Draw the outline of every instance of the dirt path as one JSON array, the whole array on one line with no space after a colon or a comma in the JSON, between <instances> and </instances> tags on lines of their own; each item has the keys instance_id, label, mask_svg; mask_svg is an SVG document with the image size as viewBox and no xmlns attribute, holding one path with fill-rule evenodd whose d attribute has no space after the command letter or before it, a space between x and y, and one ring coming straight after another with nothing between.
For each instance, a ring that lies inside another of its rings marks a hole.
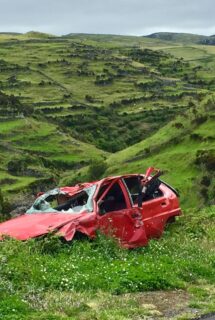
<instances>
[{"instance_id":1,"label":"dirt path","mask_svg":"<svg viewBox=\"0 0 215 320\"><path fill-rule=\"evenodd\" d=\"M208 314L202 316L201 314L205 312L203 309L198 307L198 303L194 308L193 304L193 300L194 296L190 293L183 290L172 290L168 291L159 291L139 293L132 294L128 294L137 300L139 305L149 310L151 315L150 319L156 320L161 319L175 319L180 318L196 320L215 320L215 311ZM205 301L201 301L201 299L197 299L199 306L203 303L204 305ZM212 299L212 296L209 298Z\"/></svg>"}]
</instances>

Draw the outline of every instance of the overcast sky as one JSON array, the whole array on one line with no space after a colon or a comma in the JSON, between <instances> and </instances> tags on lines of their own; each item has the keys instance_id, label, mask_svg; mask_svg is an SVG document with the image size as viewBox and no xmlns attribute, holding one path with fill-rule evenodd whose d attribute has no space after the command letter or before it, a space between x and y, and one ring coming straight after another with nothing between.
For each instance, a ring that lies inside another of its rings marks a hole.
<instances>
[{"instance_id":1,"label":"overcast sky","mask_svg":"<svg viewBox=\"0 0 215 320\"><path fill-rule=\"evenodd\" d=\"M32 30L50 33L58 35L73 33L98 33L115 34L138 35L144 35L159 31L180 32L188 32L208 35L215 34L215 0L115 0L0 0L0 32L26 32Z\"/></svg>"}]
</instances>

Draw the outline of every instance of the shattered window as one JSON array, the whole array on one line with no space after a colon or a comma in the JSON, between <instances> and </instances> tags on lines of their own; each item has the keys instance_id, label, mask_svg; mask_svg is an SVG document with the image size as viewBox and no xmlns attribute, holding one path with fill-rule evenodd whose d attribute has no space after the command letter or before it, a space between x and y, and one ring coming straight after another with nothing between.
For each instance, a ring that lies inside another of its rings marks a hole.
<instances>
[{"instance_id":1,"label":"shattered window","mask_svg":"<svg viewBox=\"0 0 215 320\"><path fill-rule=\"evenodd\" d=\"M68 193L64 192L59 189L55 189L48 192L38 197L30 209L26 212L27 214L38 213L48 213L52 212L60 213L58 212L65 213L80 213L85 211L89 212L93 212L93 196L96 189L96 185L92 186L84 189L71 196Z\"/></svg>"}]
</instances>

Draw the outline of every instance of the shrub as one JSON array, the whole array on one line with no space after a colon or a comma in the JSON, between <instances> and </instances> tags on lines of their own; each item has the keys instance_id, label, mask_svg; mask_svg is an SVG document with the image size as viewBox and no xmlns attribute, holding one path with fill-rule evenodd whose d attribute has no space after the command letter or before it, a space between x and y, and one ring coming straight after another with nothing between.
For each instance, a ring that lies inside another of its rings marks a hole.
<instances>
[{"instance_id":1,"label":"shrub","mask_svg":"<svg viewBox=\"0 0 215 320\"><path fill-rule=\"evenodd\" d=\"M215 154L214 150L199 150L196 155L196 159L195 162L197 165L201 165L205 166L206 170L209 171L213 172L215 167Z\"/></svg>"},{"instance_id":2,"label":"shrub","mask_svg":"<svg viewBox=\"0 0 215 320\"><path fill-rule=\"evenodd\" d=\"M203 176L201 180L201 184L207 187L209 187L211 183L211 178L208 176Z\"/></svg>"},{"instance_id":3,"label":"shrub","mask_svg":"<svg viewBox=\"0 0 215 320\"><path fill-rule=\"evenodd\" d=\"M94 102L94 98L92 96L88 95L86 95L85 98L85 100L91 103L93 103Z\"/></svg>"},{"instance_id":4,"label":"shrub","mask_svg":"<svg viewBox=\"0 0 215 320\"><path fill-rule=\"evenodd\" d=\"M0 221L3 218L7 218L5 217L9 216L9 212L11 211L11 207L10 204L6 198L4 197L2 192L0 188Z\"/></svg>"},{"instance_id":5,"label":"shrub","mask_svg":"<svg viewBox=\"0 0 215 320\"><path fill-rule=\"evenodd\" d=\"M105 161L103 160L94 160L90 165L88 171L89 179L91 180L95 180L100 179L105 172L107 168L107 165Z\"/></svg>"},{"instance_id":6,"label":"shrub","mask_svg":"<svg viewBox=\"0 0 215 320\"><path fill-rule=\"evenodd\" d=\"M178 129L185 127L184 126L182 123L178 122L177 122L173 124L174 127Z\"/></svg>"},{"instance_id":7,"label":"shrub","mask_svg":"<svg viewBox=\"0 0 215 320\"><path fill-rule=\"evenodd\" d=\"M192 133L191 135L190 133L190 138L193 140L197 141L201 141L202 139L201 135L200 135L196 133Z\"/></svg>"}]
</instances>

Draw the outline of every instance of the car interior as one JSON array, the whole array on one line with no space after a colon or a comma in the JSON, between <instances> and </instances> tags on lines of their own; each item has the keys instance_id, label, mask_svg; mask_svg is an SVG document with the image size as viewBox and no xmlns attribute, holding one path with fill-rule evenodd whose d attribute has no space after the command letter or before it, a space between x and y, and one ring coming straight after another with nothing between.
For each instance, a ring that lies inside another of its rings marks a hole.
<instances>
[{"instance_id":1,"label":"car interior","mask_svg":"<svg viewBox=\"0 0 215 320\"><path fill-rule=\"evenodd\" d=\"M123 178L123 180L129 192L133 202L133 204L137 204L140 191L140 181L138 176L133 176L129 177ZM148 201L162 196L163 194L159 187L161 183L161 181L157 178L148 183L146 191L142 194L142 201Z\"/></svg>"},{"instance_id":2,"label":"car interior","mask_svg":"<svg viewBox=\"0 0 215 320\"><path fill-rule=\"evenodd\" d=\"M127 208L126 201L122 190L118 182L115 182L105 196L99 202L99 214L102 215L109 212L121 210ZM141 190L140 181L140 176L133 176L127 177L122 179L129 193L130 193L131 199L134 205L138 204L138 198L140 194ZM162 192L159 188L161 181L157 178L151 181L147 186L146 191L142 195L142 202L147 201L163 196ZM103 185L100 190L98 194L97 199L99 199L105 191L110 185L110 183L106 183L108 184Z\"/></svg>"},{"instance_id":3,"label":"car interior","mask_svg":"<svg viewBox=\"0 0 215 320\"><path fill-rule=\"evenodd\" d=\"M108 192L107 193L102 199L99 204L99 211L100 215L102 215L109 212L116 211L124 209L128 208L127 207L125 198L121 188L118 182L115 182ZM107 188L108 188L109 184L102 187L99 193L98 198L102 195Z\"/></svg>"}]
</instances>

